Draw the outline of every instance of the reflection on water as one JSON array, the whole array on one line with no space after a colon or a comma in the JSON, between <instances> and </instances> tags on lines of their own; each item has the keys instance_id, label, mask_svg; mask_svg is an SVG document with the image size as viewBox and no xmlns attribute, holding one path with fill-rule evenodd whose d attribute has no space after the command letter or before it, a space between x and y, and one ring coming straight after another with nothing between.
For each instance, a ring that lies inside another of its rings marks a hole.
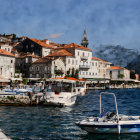
<instances>
[{"instance_id":1,"label":"reflection on water","mask_svg":"<svg viewBox=\"0 0 140 140\"><path fill-rule=\"evenodd\" d=\"M58 108L60 107L49 107L45 106L31 107L15 107L9 106L11 107L1 106L0 109L0 128L3 130L5 134L9 135L12 139L19 140L19 139L34 140L42 139L43 140L57 140L61 139L68 140L72 139L81 140L120 140L124 140L139 139L140 134L135 134L119 135L121 136L115 135L94 135L88 134L84 131L79 128L75 125L75 122L84 119L88 116L99 115L99 93L102 91L97 91L89 90L85 96L78 97L76 104L70 107ZM110 92L116 93L118 104L119 113L129 115L140 115L140 89L130 89L128 90L110 90ZM114 103L111 97L109 96L103 98L103 106L105 106L105 110L114 110Z\"/></svg>"}]
</instances>

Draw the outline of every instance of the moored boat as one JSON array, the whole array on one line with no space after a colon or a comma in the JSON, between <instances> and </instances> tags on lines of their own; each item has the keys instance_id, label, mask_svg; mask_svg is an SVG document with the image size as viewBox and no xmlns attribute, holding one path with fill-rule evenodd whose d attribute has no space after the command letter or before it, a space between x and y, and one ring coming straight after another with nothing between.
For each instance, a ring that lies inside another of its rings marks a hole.
<instances>
[{"instance_id":1,"label":"moored boat","mask_svg":"<svg viewBox=\"0 0 140 140\"><path fill-rule=\"evenodd\" d=\"M79 94L78 89L76 87L76 82L75 80L65 79L51 79L51 85L50 83L49 88L47 92L45 93L44 98L44 105L66 106L70 106L74 104L75 104L76 99L78 94Z\"/></svg>"},{"instance_id":2,"label":"moored boat","mask_svg":"<svg viewBox=\"0 0 140 140\"><path fill-rule=\"evenodd\" d=\"M125 133L135 133L140 132L140 116L130 116L122 115L118 114L118 109L117 104L116 97L114 93L102 92L100 95L100 115L97 117L90 117L86 119L76 123L80 128L90 133L114 133L118 134ZM116 112L109 112L105 113L104 110L102 112L101 103L101 98L102 94L106 94L113 95L115 100L115 104Z\"/></svg>"}]
</instances>

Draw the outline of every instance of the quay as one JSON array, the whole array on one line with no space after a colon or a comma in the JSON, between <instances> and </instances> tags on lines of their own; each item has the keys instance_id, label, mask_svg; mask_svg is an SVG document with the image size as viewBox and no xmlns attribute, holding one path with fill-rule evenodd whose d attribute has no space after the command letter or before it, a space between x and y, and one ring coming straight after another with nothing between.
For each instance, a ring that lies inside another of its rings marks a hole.
<instances>
[{"instance_id":1,"label":"quay","mask_svg":"<svg viewBox=\"0 0 140 140\"><path fill-rule=\"evenodd\" d=\"M0 128L0 140L12 140L4 134Z\"/></svg>"}]
</instances>

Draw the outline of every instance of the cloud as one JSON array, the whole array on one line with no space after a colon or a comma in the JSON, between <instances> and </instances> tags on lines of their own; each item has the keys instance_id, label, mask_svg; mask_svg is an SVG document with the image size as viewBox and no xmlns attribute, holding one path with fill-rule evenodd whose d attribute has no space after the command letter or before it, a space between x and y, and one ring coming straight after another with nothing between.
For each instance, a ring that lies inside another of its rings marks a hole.
<instances>
[{"instance_id":1,"label":"cloud","mask_svg":"<svg viewBox=\"0 0 140 140\"><path fill-rule=\"evenodd\" d=\"M101 44L123 45L124 47L138 49L140 48L140 38L139 40L140 32L140 10L139 6L140 4L140 0L86 0L88 1L82 0L49 0L40 0L42 1L34 0L28 0L28 3L25 2L26 0L21 1L19 0L10 1L12 0L0 0L1 5L0 20L1 18L0 27L0 33L7 33L5 34L14 33L20 36L26 36L39 39L48 38L55 39L55 42L60 43L75 43L80 44L83 37L84 27L87 31L87 35L89 42L89 48L93 49ZM57 34L51 34L55 32Z\"/></svg>"},{"instance_id":2,"label":"cloud","mask_svg":"<svg viewBox=\"0 0 140 140\"><path fill-rule=\"evenodd\" d=\"M59 33L55 34L52 34L48 37L51 38L57 38L65 34L63 33Z\"/></svg>"}]
</instances>

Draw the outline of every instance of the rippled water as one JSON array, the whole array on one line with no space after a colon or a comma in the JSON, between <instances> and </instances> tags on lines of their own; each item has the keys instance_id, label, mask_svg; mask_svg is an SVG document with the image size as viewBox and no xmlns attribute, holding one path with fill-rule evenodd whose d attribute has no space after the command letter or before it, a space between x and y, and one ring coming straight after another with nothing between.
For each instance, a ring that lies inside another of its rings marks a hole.
<instances>
[{"instance_id":1,"label":"rippled water","mask_svg":"<svg viewBox=\"0 0 140 140\"><path fill-rule=\"evenodd\" d=\"M53 107L42 106L34 107L14 107L12 106L8 107L4 106L0 106L0 127L6 135L7 134L11 138L15 140L23 139L28 140L57 140L61 139L68 140L95 140L131 140L140 139L140 134L128 134L117 136L119 135L92 135L87 133L76 126L74 122L84 119L89 116L98 115L99 113L99 93L102 91L89 90L85 96L78 97L76 104L71 107L63 107L65 108ZM119 113L127 115L140 115L140 89L123 89L119 90L107 90L110 92L114 92L117 97L118 107ZM111 97L107 95L103 100L103 105L106 111L110 110L110 111L114 109L114 103Z\"/></svg>"}]
</instances>

